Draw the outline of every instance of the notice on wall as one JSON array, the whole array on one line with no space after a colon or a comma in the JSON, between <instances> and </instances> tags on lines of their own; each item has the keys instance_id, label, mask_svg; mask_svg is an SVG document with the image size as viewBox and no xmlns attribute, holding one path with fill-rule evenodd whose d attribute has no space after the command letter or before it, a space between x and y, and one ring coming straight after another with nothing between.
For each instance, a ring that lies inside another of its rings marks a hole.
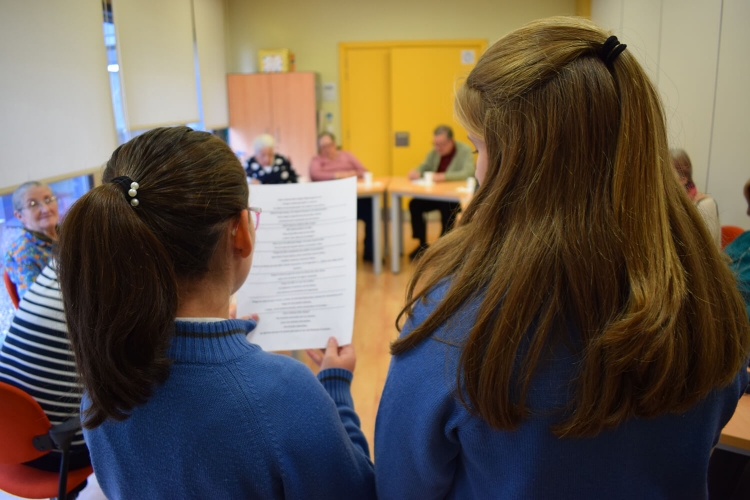
<instances>
[{"instance_id":1,"label":"notice on wall","mask_svg":"<svg viewBox=\"0 0 750 500\"><path fill-rule=\"evenodd\" d=\"M322 100L326 102L333 102L337 100L337 87L335 82L324 82L322 86Z\"/></svg>"},{"instance_id":2,"label":"notice on wall","mask_svg":"<svg viewBox=\"0 0 750 500\"><path fill-rule=\"evenodd\" d=\"M256 313L260 316L257 328L248 335L248 340L267 351L291 350L326 347L328 337L335 336L341 346L351 343L353 326L356 286L356 265L357 197L356 178L352 178L316 183L250 186L250 205L262 208L251 270L248 278L236 295L238 317Z\"/></svg>"},{"instance_id":3,"label":"notice on wall","mask_svg":"<svg viewBox=\"0 0 750 500\"><path fill-rule=\"evenodd\" d=\"M476 60L476 54L475 50L465 49L467 50L461 50L461 63L465 65L471 65L475 64Z\"/></svg>"}]
</instances>

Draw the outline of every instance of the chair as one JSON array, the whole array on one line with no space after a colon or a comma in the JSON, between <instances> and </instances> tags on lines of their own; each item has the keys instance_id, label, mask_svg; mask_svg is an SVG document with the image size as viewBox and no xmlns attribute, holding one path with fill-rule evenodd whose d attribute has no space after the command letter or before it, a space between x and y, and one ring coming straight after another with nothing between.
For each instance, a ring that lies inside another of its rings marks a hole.
<instances>
[{"instance_id":1,"label":"chair","mask_svg":"<svg viewBox=\"0 0 750 500\"><path fill-rule=\"evenodd\" d=\"M743 228L736 226L721 226L721 245L722 249L728 245L741 234L744 232Z\"/></svg>"},{"instance_id":2,"label":"chair","mask_svg":"<svg viewBox=\"0 0 750 500\"><path fill-rule=\"evenodd\" d=\"M8 271L4 271L4 281L6 289L8 293L15 308L17 309L19 305L20 299L17 290L16 286L11 280L7 272Z\"/></svg>"},{"instance_id":3,"label":"chair","mask_svg":"<svg viewBox=\"0 0 750 500\"><path fill-rule=\"evenodd\" d=\"M66 498L66 494L83 483L94 470L90 466L68 472L68 453L70 444L76 432L81 426L79 418L73 418L61 424L52 426L39 404L29 395L16 387L0 382L0 443L4 443L0 448L0 489L14 495L26 498L45 498L56 497L61 500ZM22 464L51 452L62 452L62 459L59 473L42 471Z\"/></svg>"}]
</instances>

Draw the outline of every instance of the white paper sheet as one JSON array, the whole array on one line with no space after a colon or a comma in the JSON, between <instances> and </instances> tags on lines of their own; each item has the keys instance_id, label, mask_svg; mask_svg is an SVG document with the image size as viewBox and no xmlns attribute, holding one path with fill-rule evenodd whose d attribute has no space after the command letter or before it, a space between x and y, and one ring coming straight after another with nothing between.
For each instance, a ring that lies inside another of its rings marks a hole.
<instances>
[{"instance_id":1,"label":"white paper sheet","mask_svg":"<svg viewBox=\"0 0 750 500\"><path fill-rule=\"evenodd\" d=\"M356 177L339 180L304 184L250 185L250 205L260 207L262 211L250 275L237 294L238 317L254 313L259 315L258 327L248 335L248 340L259 345L266 351L290 350L325 347L329 337L335 336L341 346L351 343L353 326L356 286L356 261L357 201Z\"/></svg>"}]
</instances>

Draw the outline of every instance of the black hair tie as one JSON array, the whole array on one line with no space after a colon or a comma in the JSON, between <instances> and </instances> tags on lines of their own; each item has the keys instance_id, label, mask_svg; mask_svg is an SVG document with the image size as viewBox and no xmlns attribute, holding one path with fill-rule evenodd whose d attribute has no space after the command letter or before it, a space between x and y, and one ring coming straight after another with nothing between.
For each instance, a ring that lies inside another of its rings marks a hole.
<instances>
[{"instance_id":1,"label":"black hair tie","mask_svg":"<svg viewBox=\"0 0 750 500\"><path fill-rule=\"evenodd\" d=\"M131 206L136 207L139 205L139 201L136 197L137 195L137 191L140 187L139 184L127 176L120 176L111 180L110 182L117 184L120 186L126 198L130 202Z\"/></svg>"},{"instance_id":2,"label":"black hair tie","mask_svg":"<svg viewBox=\"0 0 750 500\"><path fill-rule=\"evenodd\" d=\"M620 44L616 36L610 36L603 44L600 51L600 58L604 61L606 65L610 66L617 57L627 48L627 44Z\"/></svg>"}]
</instances>

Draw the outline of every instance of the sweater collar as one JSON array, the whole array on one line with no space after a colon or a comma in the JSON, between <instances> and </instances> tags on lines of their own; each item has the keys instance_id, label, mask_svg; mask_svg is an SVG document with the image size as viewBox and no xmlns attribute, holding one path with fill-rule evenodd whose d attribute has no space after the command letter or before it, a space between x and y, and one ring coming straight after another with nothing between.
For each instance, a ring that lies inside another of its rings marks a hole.
<instances>
[{"instance_id":1,"label":"sweater collar","mask_svg":"<svg viewBox=\"0 0 750 500\"><path fill-rule=\"evenodd\" d=\"M28 233L29 239L34 238L50 245L52 245L56 242L50 238L50 237L43 233L26 228L23 229Z\"/></svg>"},{"instance_id":2,"label":"sweater collar","mask_svg":"<svg viewBox=\"0 0 750 500\"><path fill-rule=\"evenodd\" d=\"M231 320L208 322L193 322L175 321L175 332L167 353L168 357L177 362L214 364L231 361L254 350L261 349L257 345L251 344L246 340L246 335L255 328L256 322L252 320Z\"/></svg>"}]
</instances>

